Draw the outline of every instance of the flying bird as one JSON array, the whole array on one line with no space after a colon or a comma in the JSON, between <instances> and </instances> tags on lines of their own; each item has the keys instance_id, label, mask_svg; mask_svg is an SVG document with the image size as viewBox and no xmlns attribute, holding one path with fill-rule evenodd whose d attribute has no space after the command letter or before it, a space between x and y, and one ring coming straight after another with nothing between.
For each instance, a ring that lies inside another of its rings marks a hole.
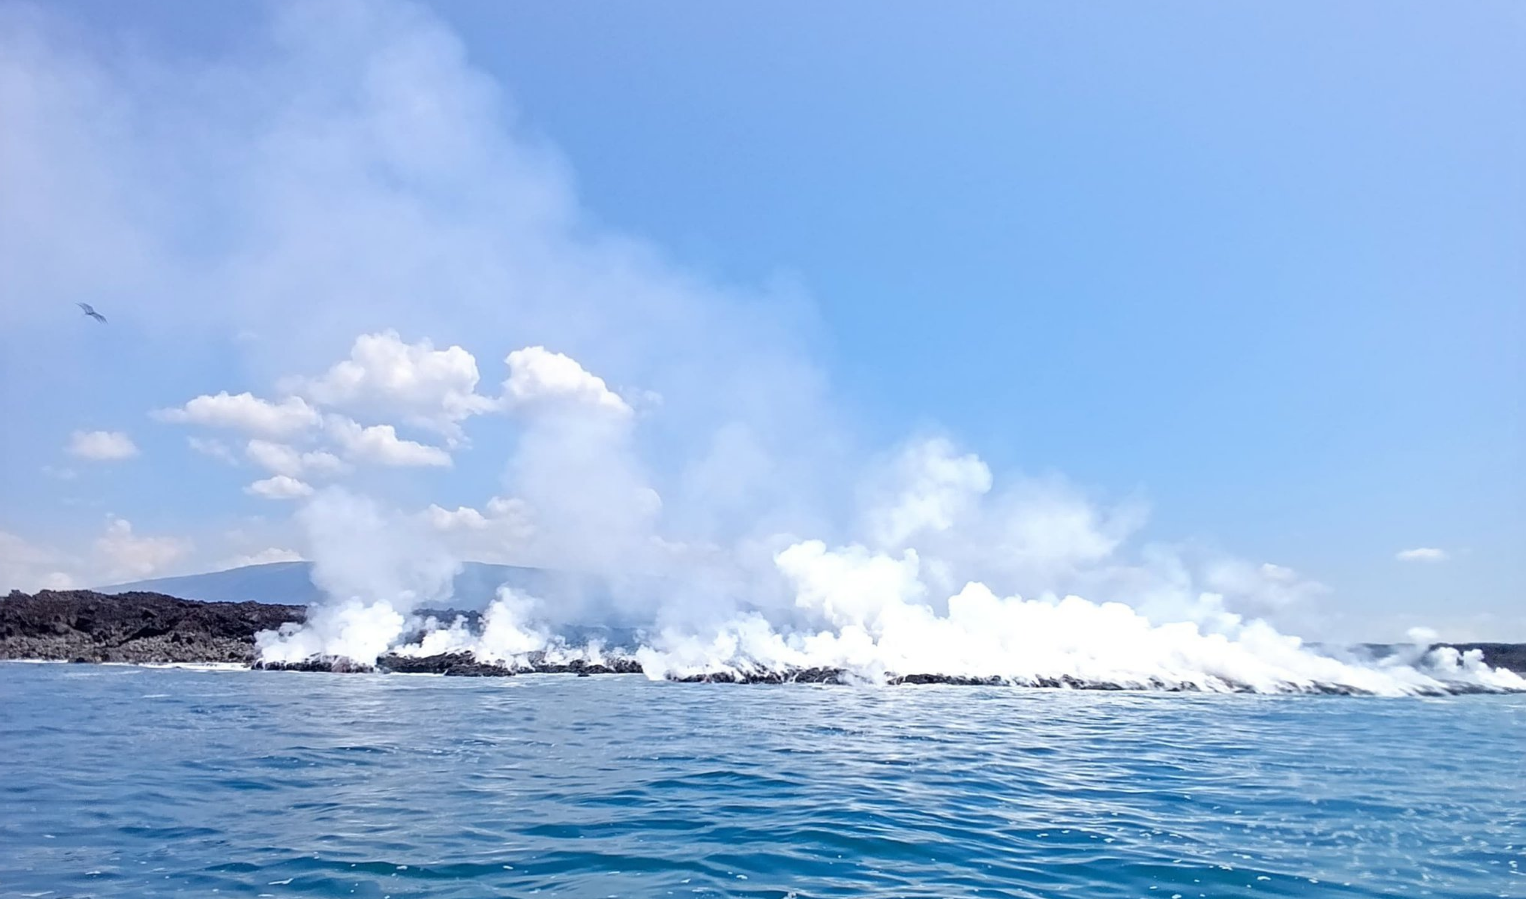
<instances>
[{"instance_id":1,"label":"flying bird","mask_svg":"<svg viewBox=\"0 0 1526 899\"><path fill-rule=\"evenodd\" d=\"M107 319L92 308L91 304L81 302L76 304L83 310L85 315L94 319L102 323L106 323Z\"/></svg>"}]
</instances>

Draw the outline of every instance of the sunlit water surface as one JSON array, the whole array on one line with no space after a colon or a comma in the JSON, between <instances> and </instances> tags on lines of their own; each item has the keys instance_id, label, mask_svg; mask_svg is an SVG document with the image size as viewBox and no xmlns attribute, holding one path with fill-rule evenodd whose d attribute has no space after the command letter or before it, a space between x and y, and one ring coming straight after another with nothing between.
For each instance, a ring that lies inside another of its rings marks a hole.
<instances>
[{"instance_id":1,"label":"sunlit water surface","mask_svg":"<svg viewBox=\"0 0 1526 899\"><path fill-rule=\"evenodd\" d=\"M1354 896L1526 897L1526 696L1483 696L1440 699L1148 695L951 687L680 686L630 677L529 676L502 680L167 670L104 666L0 664L0 896L355 896L359 897L606 896L1050 896L1107 897Z\"/></svg>"}]
</instances>

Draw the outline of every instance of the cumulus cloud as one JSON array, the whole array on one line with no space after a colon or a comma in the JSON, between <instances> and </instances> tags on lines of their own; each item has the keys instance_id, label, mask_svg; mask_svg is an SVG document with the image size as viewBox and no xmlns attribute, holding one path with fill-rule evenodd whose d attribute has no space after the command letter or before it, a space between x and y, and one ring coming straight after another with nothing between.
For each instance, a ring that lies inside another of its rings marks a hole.
<instances>
[{"instance_id":1,"label":"cumulus cloud","mask_svg":"<svg viewBox=\"0 0 1526 899\"><path fill-rule=\"evenodd\" d=\"M31 541L11 533L0 531L0 594L15 589L31 592L40 589L81 589L160 575L188 560L194 547L190 540L168 536L147 536L136 533L131 522L112 514L107 517L104 531L94 540L88 553L73 554Z\"/></svg>"},{"instance_id":2,"label":"cumulus cloud","mask_svg":"<svg viewBox=\"0 0 1526 899\"><path fill-rule=\"evenodd\" d=\"M510 408L533 408L547 406L574 406L624 416L632 415L632 409L620 396L609 389L603 379L589 372L575 360L564 354L550 351L540 345L512 351L505 360L510 370L510 377L504 382L504 399Z\"/></svg>"},{"instance_id":3,"label":"cumulus cloud","mask_svg":"<svg viewBox=\"0 0 1526 899\"><path fill-rule=\"evenodd\" d=\"M1398 551L1395 556L1396 560L1404 562L1438 563L1447 561L1451 558L1450 553L1442 549L1431 547L1420 547Z\"/></svg>"},{"instance_id":4,"label":"cumulus cloud","mask_svg":"<svg viewBox=\"0 0 1526 899\"><path fill-rule=\"evenodd\" d=\"M214 438L204 438L191 436L187 438L187 445L196 452L235 466L239 464L238 458L227 444Z\"/></svg>"},{"instance_id":5,"label":"cumulus cloud","mask_svg":"<svg viewBox=\"0 0 1526 899\"><path fill-rule=\"evenodd\" d=\"M1260 564L1258 571L1261 577L1269 581L1280 583L1290 583L1297 579L1297 572L1288 567L1269 562Z\"/></svg>"},{"instance_id":6,"label":"cumulus cloud","mask_svg":"<svg viewBox=\"0 0 1526 899\"><path fill-rule=\"evenodd\" d=\"M105 534L95 542L95 550L104 562L104 575L116 579L140 579L163 573L165 569L187 557L194 546L189 540L166 536L142 536L135 533L132 525L127 519L109 515Z\"/></svg>"},{"instance_id":7,"label":"cumulus cloud","mask_svg":"<svg viewBox=\"0 0 1526 899\"><path fill-rule=\"evenodd\" d=\"M75 564L70 559L55 550L35 544L16 534L0 531L0 596L14 589L32 593L39 589L65 590L78 586L77 580L67 571Z\"/></svg>"},{"instance_id":8,"label":"cumulus cloud","mask_svg":"<svg viewBox=\"0 0 1526 899\"><path fill-rule=\"evenodd\" d=\"M448 509L432 503L421 516L439 536L440 541L461 559L502 564L526 564L538 561L534 558L536 530L533 513L527 503L516 498L492 497L481 511L467 505Z\"/></svg>"},{"instance_id":9,"label":"cumulus cloud","mask_svg":"<svg viewBox=\"0 0 1526 899\"><path fill-rule=\"evenodd\" d=\"M66 450L71 456L92 461L113 461L131 458L139 454L139 450L126 433L109 431L74 431Z\"/></svg>"},{"instance_id":10,"label":"cumulus cloud","mask_svg":"<svg viewBox=\"0 0 1526 899\"><path fill-rule=\"evenodd\" d=\"M475 508L462 506L452 510L446 509L438 505L432 504L425 511L425 516L433 528L440 531L469 530L486 528L488 524L487 518Z\"/></svg>"},{"instance_id":11,"label":"cumulus cloud","mask_svg":"<svg viewBox=\"0 0 1526 899\"><path fill-rule=\"evenodd\" d=\"M179 408L157 410L153 415L161 421L192 424L229 429L272 437L288 437L316 426L320 421L320 413L300 397L288 397L276 403L254 396L248 392L232 395L224 391L214 395L198 396Z\"/></svg>"},{"instance_id":12,"label":"cumulus cloud","mask_svg":"<svg viewBox=\"0 0 1526 899\"><path fill-rule=\"evenodd\" d=\"M278 500L296 499L312 495L314 489L303 481L281 474L250 483L244 489L247 494L267 499Z\"/></svg>"},{"instance_id":13,"label":"cumulus cloud","mask_svg":"<svg viewBox=\"0 0 1526 899\"><path fill-rule=\"evenodd\" d=\"M412 344L405 343L396 331L359 335L352 347L349 358L336 364L320 377L296 381L291 385L320 405L348 411L402 416L406 422L440 432L454 441L461 438L460 422L473 415L491 410L495 405L492 399L476 394L479 373L474 356L458 345L437 351L428 338Z\"/></svg>"},{"instance_id":14,"label":"cumulus cloud","mask_svg":"<svg viewBox=\"0 0 1526 899\"><path fill-rule=\"evenodd\" d=\"M356 462L399 467L447 467L453 463L449 454L445 449L399 438L393 425L376 425L364 427L353 420L339 416L330 416L327 425L327 432L338 445L347 459Z\"/></svg>"},{"instance_id":15,"label":"cumulus cloud","mask_svg":"<svg viewBox=\"0 0 1526 899\"><path fill-rule=\"evenodd\" d=\"M326 476L341 473L347 469L346 464L336 456L326 451L314 451L302 452L288 445L256 438L248 442L245 453L253 463L275 474L296 478L305 475Z\"/></svg>"},{"instance_id":16,"label":"cumulus cloud","mask_svg":"<svg viewBox=\"0 0 1526 899\"><path fill-rule=\"evenodd\" d=\"M294 550L276 547L269 547L253 553L242 554L223 559L213 565L213 570L226 570L248 566L287 562L298 562L304 560L302 555Z\"/></svg>"}]
</instances>

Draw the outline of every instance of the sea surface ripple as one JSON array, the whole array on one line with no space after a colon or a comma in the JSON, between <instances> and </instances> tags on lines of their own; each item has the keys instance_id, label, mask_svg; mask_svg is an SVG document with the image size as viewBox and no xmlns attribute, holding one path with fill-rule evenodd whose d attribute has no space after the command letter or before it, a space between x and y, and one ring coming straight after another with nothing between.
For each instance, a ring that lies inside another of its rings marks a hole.
<instances>
[{"instance_id":1,"label":"sea surface ripple","mask_svg":"<svg viewBox=\"0 0 1526 899\"><path fill-rule=\"evenodd\" d=\"M994 688L677 685L632 677L533 676L501 679L179 670L106 666L0 664L0 896L482 897L487 896L1023 897L1434 896L1456 899L1526 895L1526 696L1474 696L1437 699L1173 695Z\"/></svg>"}]
</instances>

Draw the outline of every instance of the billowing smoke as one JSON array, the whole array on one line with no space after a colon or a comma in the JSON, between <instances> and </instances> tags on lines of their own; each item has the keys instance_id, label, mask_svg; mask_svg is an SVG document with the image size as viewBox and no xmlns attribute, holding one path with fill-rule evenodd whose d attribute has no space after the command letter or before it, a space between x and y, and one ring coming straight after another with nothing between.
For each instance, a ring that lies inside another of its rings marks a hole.
<instances>
[{"instance_id":1,"label":"billowing smoke","mask_svg":"<svg viewBox=\"0 0 1526 899\"><path fill-rule=\"evenodd\" d=\"M91 388L51 393L94 396L136 365L157 366L142 391L185 382L204 395L131 395L164 427L197 428L194 464L225 467L233 500L301 511L262 517L281 547L301 548L327 597L302 624L260 637L265 662L462 653L519 667L550 659L636 658L651 677L830 668L867 682L925 674L1020 682L1278 690L1332 686L1390 694L1429 689L1439 682L1517 688L1521 680L1456 654L1397 654L1379 662L1319 653L1273 626L1319 610L1330 590L1286 567L1193 545L1146 541L1144 503L1095 497L1061 477L999 472L947 435L915 436L892 448L861 446L810 350L820 324L796 288L720 286L584 211L566 161L518 121L502 87L470 62L464 42L426 11L402 2L274 3L261 34L215 65L187 53L145 62L145 48L82 42L47 9L0 8L0 85L7 109L0 203L1 341L16 369L70 374ZM478 620L444 614L460 562L486 560L566 573L570 590L505 585ZM93 329L55 326L78 298L112 297L113 354L98 353ZM206 356L234 383L206 384ZM585 628L612 624L636 630L590 638ZM477 361L504 358L500 376ZM207 534L231 524L208 515Z\"/></svg>"},{"instance_id":2,"label":"billowing smoke","mask_svg":"<svg viewBox=\"0 0 1526 899\"><path fill-rule=\"evenodd\" d=\"M333 489L317 497L299 516L308 529L316 579L330 596L305 626L261 639L262 660L285 663L323 656L373 665L384 651L414 657L466 652L480 661L524 669L576 660L597 664L613 654L635 659L653 679L717 676L748 678L823 669L865 684L918 676L1024 684L1262 692L1337 690L1384 694L1470 689L1526 690L1526 679L1454 650L1400 652L1382 660L1337 657L1230 609L1229 602L1261 609L1324 591L1285 567L1218 559L1198 577L1230 594L1199 590L1181 558L1156 546L1129 565L1118 552L1144 517L1135 505L1102 510L1056 480L999 485L986 463L942 437L914 439L864 474L856 540L839 545L776 534L768 571L750 566L757 540L726 547L664 530L659 496L643 477L634 450L639 417L628 403L571 358L535 347L511 353L502 404L524 421L506 478L536 523L536 532L520 536L520 551L551 565L616 579L633 569L661 575L613 592L614 603L646 625L634 644L569 643L568 626L603 624L569 596L537 596L506 585L477 621L408 616L422 601L443 599L455 567L441 547L419 532L420 518L385 514L370 502ZM1078 583L1106 593L1133 592L1138 603L1088 600L1065 590ZM1032 597L1000 593L986 582L1027 585ZM710 589L712 602L668 601Z\"/></svg>"},{"instance_id":3,"label":"billowing smoke","mask_svg":"<svg viewBox=\"0 0 1526 899\"><path fill-rule=\"evenodd\" d=\"M268 662L299 662L316 656L370 663L401 639L415 606L447 598L460 563L417 521L385 510L372 500L335 486L316 496L297 516L306 534L313 565L313 582L327 594L327 601L314 607L305 624L259 634L257 642L261 659Z\"/></svg>"},{"instance_id":4,"label":"billowing smoke","mask_svg":"<svg viewBox=\"0 0 1526 899\"><path fill-rule=\"evenodd\" d=\"M1462 685L1504 689L1526 689L1526 681L1508 671L1485 666L1476 650L1465 657L1451 650L1376 666L1346 662L1310 651L1298 638L1281 635L1267 623L1221 614L1209 627L1197 621L1153 622L1127 604L1092 602L1076 596L1029 598L998 596L982 583L971 582L942 602L946 612L935 611L915 549L893 556L853 546L831 550L818 541L805 541L778 553L777 564L793 587L796 602L821 628L782 632L761 615L740 619L708 635L669 630L637 654L650 677L683 677L718 671L743 673L820 668L844 670L872 683L896 674L926 674L1033 685L1061 684L1222 691L1241 689L1270 692L1340 688L1377 694L1399 694Z\"/></svg>"}]
</instances>

